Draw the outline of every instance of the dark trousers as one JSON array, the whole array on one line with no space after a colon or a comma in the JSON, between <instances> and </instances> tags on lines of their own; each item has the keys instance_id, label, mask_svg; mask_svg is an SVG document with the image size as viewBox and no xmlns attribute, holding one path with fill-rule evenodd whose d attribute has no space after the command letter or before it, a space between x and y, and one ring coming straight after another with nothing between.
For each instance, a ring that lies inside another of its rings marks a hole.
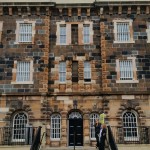
<instances>
[{"instance_id":1,"label":"dark trousers","mask_svg":"<svg viewBox=\"0 0 150 150\"><path fill-rule=\"evenodd\" d=\"M99 138L98 134L95 134L96 140L96 146L99 147Z\"/></svg>"},{"instance_id":2,"label":"dark trousers","mask_svg":"<svg viewBox=\"0 0 150 150\"><path fill-rule=\"evenodd\" d=\"M105 140L101 140L99 144L99 150L105 150Z\"/></svg>"}]
</instances>

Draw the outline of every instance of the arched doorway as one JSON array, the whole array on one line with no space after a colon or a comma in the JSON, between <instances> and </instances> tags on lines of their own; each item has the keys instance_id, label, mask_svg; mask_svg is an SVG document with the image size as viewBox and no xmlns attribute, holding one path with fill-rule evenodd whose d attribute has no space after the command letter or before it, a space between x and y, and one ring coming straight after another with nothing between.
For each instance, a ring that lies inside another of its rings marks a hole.
<instances>
[{"instance_id":1,"label":"arched doorway","mask_svg":"<svg viewBox=\"0 0 150 150\"><path fill-rule=\"evenodd\" d=\"M68 117L69 121L69 140L68 138L69 142L69 146L83 146L83 118L81 113L77 111L72 111L69 115Z\"/></svg>"}]
</instances>

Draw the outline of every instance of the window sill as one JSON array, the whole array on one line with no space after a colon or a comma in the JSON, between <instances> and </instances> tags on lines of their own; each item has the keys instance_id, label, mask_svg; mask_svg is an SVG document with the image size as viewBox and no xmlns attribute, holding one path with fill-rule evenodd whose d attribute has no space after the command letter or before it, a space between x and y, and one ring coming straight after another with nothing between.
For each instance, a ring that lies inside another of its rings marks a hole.
<instances>
[{"instance_id":1,"label":"window sill","mask_svg":"<svg viewBox=\"0 0 150 150\"><path fill-rule=\"evenodd\" d=\"M115 44L122 44L131 43L135 43L135 41L131 41L133 40L129 41L114 41Z\"/></svg>"},{"instance_id":2,"label":"window sill","mask_svg":"<svg viewBox=\"0 0 150 150\"><path fill-rule=\"evenodd\" d=\"M139 83L139 81L137 80L116 80L116 83Z\"/></svg>"},{"instance_id":3,"label":"window sill","mask_svg":"<svg viewBox=\"0 0 150 150\"><path fill-rule=\"evenodd\" d=\"M60 141L60 138L55 139L51 138L49 139L52 141L57 141L55 142Z\"/></svg>"},{"instance_id":4,"label":"window sill","mask_svg":"<svg viewBox=\"0 0 150 150\"><path fill-rule=\"evenodd\" d=\"M22 82L18 82L14 81L10 83L13 84L33 84L33 81Z\"/></svg>"}]
</instances>

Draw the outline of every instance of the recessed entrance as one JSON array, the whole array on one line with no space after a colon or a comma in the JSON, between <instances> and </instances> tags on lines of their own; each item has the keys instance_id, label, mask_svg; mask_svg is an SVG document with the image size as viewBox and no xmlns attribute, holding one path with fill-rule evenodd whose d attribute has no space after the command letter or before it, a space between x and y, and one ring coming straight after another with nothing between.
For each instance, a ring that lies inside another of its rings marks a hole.
<instances>
[{"instance_id":1,"label":"recessed entrance","mask_svg":"<svg viewBox=\"0 0 150 150\"><path fill-rule=\"evenodd\" d=\"M78 112L71 112L69 115L69 146L83 146L83 120L82 115Z\"/></svg>"}]
</instances>

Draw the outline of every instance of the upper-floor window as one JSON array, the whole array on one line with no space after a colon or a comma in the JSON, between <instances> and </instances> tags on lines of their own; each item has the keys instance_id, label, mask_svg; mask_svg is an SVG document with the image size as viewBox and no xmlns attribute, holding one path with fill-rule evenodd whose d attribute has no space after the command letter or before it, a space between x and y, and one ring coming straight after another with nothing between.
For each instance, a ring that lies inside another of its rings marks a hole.
<instances>
[{"instance_id":1,"label":"upper-floor window","mask_svg":"<svg viewBox=\"0 0 150 150\"><path fill-rule=\"evenodd\" d=\"M0 21L0 43L1 41L2 32L3 26L3 21Z\"/></svg>"},{"instance_id":2,"label":"upper-floor window","mask_svg":"<svg viewBox=\"0 0 150 150\"><path fill-rule=\"evenodd\" d=\"M93 44L93 22L89 21L79 22L68 22L62 21L60 22L56 22L57 28L56 34L57 38L56 41L56 45L70 45L74 44L76 45Z\"/></svg>"},{"instance_id":3,"label":"upper-floor window","mask_svg":"<svg viewBox=\"0 0 150 150\"><path fill-rule=\"evenodd\" d=\"M60 44L63 44L61 45L66 44L66 25L60 25Z\"/></svg>"},{"instance_id":4,"label":"upper-floor window","mask_svg":"<svg viewBox=\"0 0 150 150\"><path fill-rule=\"evenodd\" d=\"M84 64L84 81L86 82L90 82L91 80L91 66L89 61L85 61Z\"/></svg>"},{"instance_id":5,"label":"upper-floor window","mask_svg":"<svg viewBox=\"0 0 150 150\"><path fill-rule=\"evenodd\" d=\"M137 70L136 67L135 57L129 57L129 58L121 60L122 59L117 59L116 62L117 80L116 82L119 83L138 83L136 71Z\"/></svg>"},{"instance_id":6,"label":"upper-floor window","mask_svg":"<svg viewBox=\"0 0 150 150\"><path fill-rule=\"evenodd\" d=\"M59 67L59 81L63 83L64 82L66 81L66 62L60 62Z\"/></svg>"},{"instance_id":7,"label":"upper-floor window","mask_svg":"<svg viewBox=\"0 0 150 150\"><path fill-rule=\"evenodd\" d=\"M77 61L73 61L72 64L72 82L78 82L78 62Z\"/></svg>"},{"instance_id":8,"label":"upper-floor window","mask_svg":"<svg viewBox=\"0 0 150 150\"><path fill-rule=\"evenodd\" d=\"M133 33L132 24L132 20L128 20L122 19L124 20L119 19L121 20L118 19L117 21L117 19L113 21L114 23L114 36L115 40L114 43L134 43L133 38Z\"/></svg>"},{"instance_id":9,"label":"upper-floor window","mask_svg":"<svg viewBox=\"0 0 150 150\"><path fill-rule=\"evenodd\" d=\"M83 27L83 40L85 44L89 44L90 42L90 25L88 24L84 24Z\"/></svg>"},{"instance_id":10,"label":"upper-floor window","mask_svg":"<svg viewBox=\"0 0 150 150\"><path fill-rule=\"evenodd\" d=\"M51 139L55 140L59 140L61 136L61 116L58 114L53 114L51 117L51 127L50 125L51 129L50 134Z\"/></svg>"},{"instance_id":11,"label":"upper-floor window","mask_svg":"<svg viewBox=\"0 0 150 150\"><path fill-rule=\"evenodd\" d=\"M16 32L16 44L23 43L32 43L33 45L34 41L35 27L35 21L25 20L21 21L16 21L17 25Z\"/></svg>"},{"instance_id":12,"label":"upper-floor window","mask_svg":"<svg viewBox=\"0 0 150 150\"><path fill-rule=\"evenodd\" d=\"M138 137L139 139L138 134L138 128L137 117L136 113L135 113L131 111L127 111L123 113L123 125L124 131L123 129L124 135L124 140L127 141L135 141L139 140Z\"/></svg>"},{"instance_id":13,"label":"upper-floor window","mask_svg":"<svg viewBox=\"0 0 150 150\"><path fill-rule=\"evenodd\" d=\"M24 142L26 137L25 138L26 132L26 126L28 123L28 118L26 114L27 113L21 112L17 113L13 118L13 130L12 137L12 141L16 142L16 141L20 142Z\"/></svg>"},{"instance_id":14,"label":"upper-floor window","mask_svg":"<svg viewBox=\"0 0 150 150\"><path fill-rule=\"evenodd\" d=\"M12 84L33 84L33 61L31 60L27 61L15 61L14 64L15 68L13 70L13 77L14 81L12 81Z\"/></svg>"},{"instance_id":15,"label":"upper-floor window","mask_svg":"<svg viewBox=\"0 0 150 150\"><path fill-rule=\"evenodd\" d=\"M150 22L148 22L147 25L147 30L146 28L147 36L147 42L150 43Z\"/></svg>"}]
</instances>

